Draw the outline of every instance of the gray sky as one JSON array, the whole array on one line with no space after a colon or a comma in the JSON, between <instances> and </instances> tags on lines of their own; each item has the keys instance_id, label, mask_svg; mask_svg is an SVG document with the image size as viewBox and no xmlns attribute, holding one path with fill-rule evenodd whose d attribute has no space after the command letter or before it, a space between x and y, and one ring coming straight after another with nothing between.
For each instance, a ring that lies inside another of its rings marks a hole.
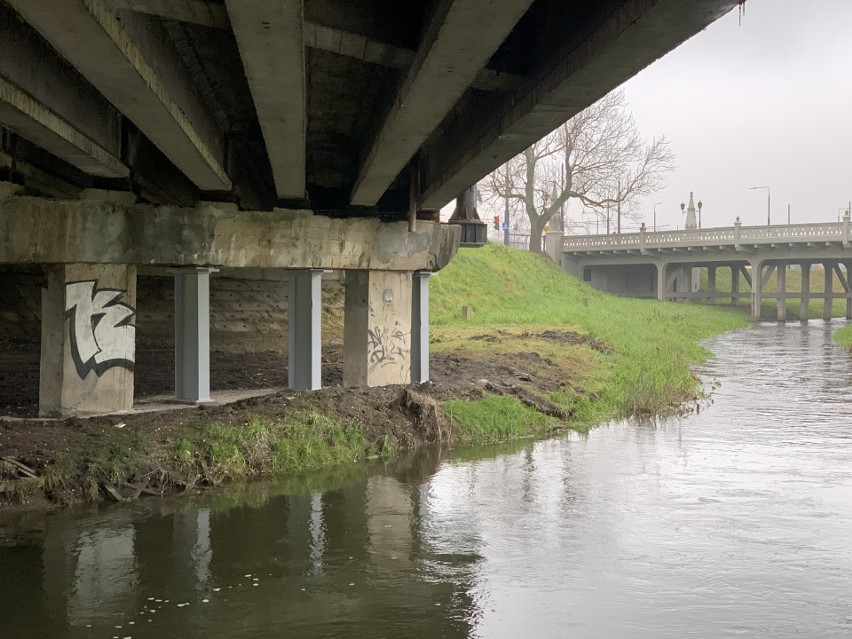
<instances>
[{"instance_id":1,"label":"gray sky","mask_svg":"<svg viewBox=\"0 0 852 639\"><path fill-rule=\"evenodd\" d=\"M752 186L771 186L772 222L786 222L788 203L791 207L793 223L832 221L852 197L852 0L748 0L741 26L736 9L623 85L634 117L644 136L666 135L676 156L677 169L668 176L668 187L641 204L650 228L653 205L657 201L657 225L684 226L679 204L688 200L690 190L703 202L703 227L731 225L738 214L746 225L766 224L767 190L748 190Z\"/></svg>"}]
</instances>

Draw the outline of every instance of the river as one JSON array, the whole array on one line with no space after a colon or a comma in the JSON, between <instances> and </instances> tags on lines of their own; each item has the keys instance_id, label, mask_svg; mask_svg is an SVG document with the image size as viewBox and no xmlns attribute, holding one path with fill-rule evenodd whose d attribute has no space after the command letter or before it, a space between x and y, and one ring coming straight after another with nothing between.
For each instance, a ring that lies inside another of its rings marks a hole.
<instances>
[{"instance_id":1,"label":"river","mask_svg":"<svg viewBox=\"0 0 852 639\"><path fill-rule=\"evenodd\" d=\"M616 423L579 435L476 451L425 451L408 458L297 481L249 484L193 498L142 501L128 506L27 515L0 522L0 638L37 637L588 637L592 638L729 637L851 637L852 629L852 359L831 343L832 324L760 324L707 342L717 355L698 370L704 380L718 380L712 403L686 418L648 424Z\"/></svg>"}]
</instances>

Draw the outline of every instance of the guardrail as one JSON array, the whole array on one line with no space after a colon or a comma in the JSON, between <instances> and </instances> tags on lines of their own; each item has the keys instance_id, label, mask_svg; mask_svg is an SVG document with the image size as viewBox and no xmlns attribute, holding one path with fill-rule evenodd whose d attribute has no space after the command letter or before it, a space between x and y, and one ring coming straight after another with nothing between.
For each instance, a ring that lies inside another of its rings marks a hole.
<instances>
[{"instance_id":1,"label":"guardrail","mask_svg":"<svg viewBox=\"0 0 852 639\"><path fill-rule=\"evenodd\" d=\"M733 227L653 232L643 231L617 235L602 235L564 236L562 240L562 250L570 252L626 249L681 248L712 246L731 246L736 247L742 244L756 245L782 242L842 242L843 246L848 246L850 238L850 218L846 215L841 222L770 226L743 227L738 221Z\"/></svg>"}]
</instances>

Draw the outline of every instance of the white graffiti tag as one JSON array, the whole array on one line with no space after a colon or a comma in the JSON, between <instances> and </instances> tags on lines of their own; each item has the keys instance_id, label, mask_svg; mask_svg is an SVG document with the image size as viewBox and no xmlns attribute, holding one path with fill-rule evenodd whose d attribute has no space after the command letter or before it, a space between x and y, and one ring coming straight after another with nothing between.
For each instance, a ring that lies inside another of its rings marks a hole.
<instances>
[{"instance_id":1,"label":"white graffiti tag","mask_svg":"<svg viewBox=\"0 0 852 639\"><path fill-rule=\"evenodd\" d=\"M119 301L126 291L114 289L98 289L96 280L70 283L66 285L66 297L65 314L68 319L72 356L79 376L83 379L93 370L99 377L111 367L122 367L132 371L135 358L135 326L130 323L135 313L134 309Z\"/></svg>"}]
</instances>

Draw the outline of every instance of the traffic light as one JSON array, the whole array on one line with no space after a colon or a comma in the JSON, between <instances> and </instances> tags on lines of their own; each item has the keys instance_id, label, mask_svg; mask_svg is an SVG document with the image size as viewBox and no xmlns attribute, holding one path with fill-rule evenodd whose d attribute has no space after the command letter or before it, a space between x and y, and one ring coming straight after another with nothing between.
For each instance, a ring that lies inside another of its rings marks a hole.
<instances>
[{"instance_id":1,"label":"traffic light","mask_svg":"<svg viewBox=\"0 0 852 639\"><path fill-rule=\"evenodd\" d=\"M494 230L499 230L500 228L500 216L496 214L493 218L493 225Z\"/></svg>"}]
</instances>

